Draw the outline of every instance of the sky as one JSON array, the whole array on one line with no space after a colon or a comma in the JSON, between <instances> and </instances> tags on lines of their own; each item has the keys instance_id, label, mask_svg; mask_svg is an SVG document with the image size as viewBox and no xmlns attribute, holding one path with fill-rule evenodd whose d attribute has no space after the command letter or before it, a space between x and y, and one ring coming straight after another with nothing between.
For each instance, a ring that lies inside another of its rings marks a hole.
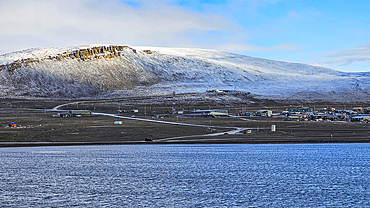
<instances>
[{"instance_id":1,"label":"sky","mask_svg":"<svg viewBox=\"0 0 370 208\"><path fill-rule=\"evenodd\" d=\"M213 49L245 55L283 61L303 63L326 67L345 72L370 72L370 2L366 0L209 0L202 1L186 0L78 0L0 0L0 54L8 53L31 48L46 47L59 47L95 44L113 44L118 45L176 47Z\"/></svg>"}]
</instances>

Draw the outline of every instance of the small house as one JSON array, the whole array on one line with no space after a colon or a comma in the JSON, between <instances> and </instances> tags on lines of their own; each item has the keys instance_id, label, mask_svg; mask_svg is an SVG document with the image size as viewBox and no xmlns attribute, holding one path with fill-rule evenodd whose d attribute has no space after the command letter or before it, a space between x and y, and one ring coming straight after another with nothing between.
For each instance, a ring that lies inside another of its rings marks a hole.
<instances>
[{"instance_id":1,"label":"small house","mask_svg":"<svg viewBox=\"0 0 370 208\"><path fill-rule=\"evenodd\" d=\"M294 113L290 114L287 118L292 119L301 119L303 117L302 114L298 113Z\"/></svg>"},{"instance_id":2,"label":"small house","mask_svg":"<svg viewBox=\"0 0 370 208\"><path fill-rule=\"evenodd\" d=\"M351 118L352 123L353 122L360 121L366 121L366 122L370 121L370 114L361 114L359 115L358 115L354 117Z\"/></svg>"},{"instance_id":3,"label":"small house","mask_svg":"<svg viewBox=\"0 0 370 208\"><path fill-rule=\"evenodd\" d=\"M269 117L272 115L272 111L270 110L258 110L255 114L256 116L260 116Z\"/></svg>"},{"instance_id":4,"label":"small house","mask_svg":"<svg viewBox=\"0 0 370 208\"><path fill-rule=\"evenodd\" d=\"M364 109L364 114L370 114L370 107L368 107Z\"/></svg>"},{"instance_id":5,"label":"small house","mask_svg":"<svg viewBox=\"0 0 370 208\"><path fill-rule=\"evenodd\" d=\"M325 120L327 118L328 114L315 114L311 116L312 120Z\"/></svg>"},{"instance_id":6,"label":"small house","mask_svg":"<svg viewBox=\"0 0 370 208\"><path fill-rule=\"evenodd\" d=\"M354 107L353 110L354 111L360 114L363 112L363 108L361 107Z\"/></svg>"}]
</instances>

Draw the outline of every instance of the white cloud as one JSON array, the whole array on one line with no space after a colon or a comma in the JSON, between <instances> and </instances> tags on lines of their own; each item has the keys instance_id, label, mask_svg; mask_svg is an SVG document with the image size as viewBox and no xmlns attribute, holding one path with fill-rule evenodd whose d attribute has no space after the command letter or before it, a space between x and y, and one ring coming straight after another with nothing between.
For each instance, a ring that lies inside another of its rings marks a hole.
<instances>
[{"instance_id":1,"label":"white cloud","mask_svg":"<svg viewBox=\"0 0 370 208\"><path fill-rule=\"evenodd\" d=\"M44 42L45 46L53 45L55 46L75 44L100 43L112 42L124 44L158 44L158 42L165 44L170 44L176 42L183 44L187 42L183 34L189 30L202 31L213 30L217 30L221 31L230 28L226 20L219 16L190 12L183 10L179 7L166 5L159 1L154 3L148 3L144 2L142 7L135 8L127 4L112 0L108 1L90 1L86 0L82 1L68 0L44 1L40 0L30 1L27 0L23 1L1 1L0 14L1 19L0 24L0 41L10 48L19 43L18 39L28 39L36 43L33 47L38 47L40 42ZM33 43L28 43L26 47L30 47Z\"/></svg>"},{"instance_id":2,"label":"white cloud","mask_svg":"<svg viewBox=\"0 0 370 208\"><path fill-rule=\"evenodd\" d=\"M137 0L127 1L109 0L105 1L91 0L16 0L1 0L0 5L0 41L1 45L0 54L33 47L53 47L105 43L132 45L170 46L177 47L196 47L215 48L221 50L248 51L279 50L295 50L295 47L285 44L267 48L255 46L246 43L243 38L246 36L242 28L221 16L210 12L204 13L187 10L182 7L171 4L167 1L151 0ZM223 35L219 37L208 37L207 34L214 31ZM198 39L207 39L213 39L200 44Z\"/></svg>"},{"instance_id":3,"label":"white cloud","mask_svg":"<svg viewBox=\"0 0 370 208\"><path fill-rule=\"evenodd\" d=\"M214 49L218 49L221 48L226 51L245 52L251 52L249 51L258 52L262 52L281 51L299 51L302 49L299 47L294 45L288 44L284 44L278 45L271 47L265 47L253 45L246 43L239 43L228 42L219 44L213 46Z\"/></svg>"},{"instance_id":4,"label":"white cloud","mask_svg":"<svg viewBox=\"0 0 370 208\"><path fill-rule=\"evenodd\" d=\"M337 51L333 51L325 55L325 59L316 60L312 60L311 63L318 65L325 66L347 66L357 62L370 62L370 44L365 44L367 45L362 45L353 47L349 49L341 50Z\"/></svg>"},{"instance_id":5,"label":"white cloud","mask_svg":"<svg viewBox=\"0 0 370 208\"><path fill-rule=\"evenodd\" d=\"M321 18L324 16L321 12L317 11L315 11L308 9L303 9L305 10L297 11L289 11L286 18L291 19L306 20L310 20L314 19Z\"/></svg>"},{"instance_id":6,"label":"white cloud","mask_svg":"<svg viewBox=\"0 0 370 208\"><path fill-rule=\"evenodd\" d=\"M298 18L301 16L299 14L294 11L290 11L292 12L288 12L288 16L292 17L293 18Z\"/></svg>"}]
</instances>

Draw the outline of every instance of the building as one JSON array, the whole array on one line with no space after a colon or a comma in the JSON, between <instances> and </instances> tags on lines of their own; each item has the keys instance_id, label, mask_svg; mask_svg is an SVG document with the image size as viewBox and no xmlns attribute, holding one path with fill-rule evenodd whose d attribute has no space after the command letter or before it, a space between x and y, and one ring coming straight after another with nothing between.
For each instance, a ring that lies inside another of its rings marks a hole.
<instances>
[{"instance_id":1,"label":"building","mask_svg":"<svg viewBox=\"0 0 370 208\"><path fill-rule=\"evenodd\" d=\"M190 116L194 117L197 116L201 116L206 117L210 116L215 117L225 116L229 116L228 111L226 110L195 110L197 111L192 111L190 112Z\"/></svg>"},{"instance_id":2,"label":"building","mask_svg":"<svg viewBox=\"0 0 370 208\"><path fill-rule=\"evenodd\" d=\"M270 110L259 110L254 114L257 116L261 116L270 117L272 115L272 111Z\"/></svg>"},{"instance_id":3,"label":"building","mask_svg":"<svg viewBox=\"0 0 370 208\"><path fill-rule=\"evenodd\" d=\"M362 114L355 116L351 118L352 123L353 122L360 121L364 121L369 122L370 120L370 114Z\"/></svg>"},{"instance_id":4,"label":"building","mask_svg":"<svg viewBox=\"0 0 370 208\"><path fill-rule=\"evenodd\" d=\"M59 113L55 116L53 117L71 117L71 114L67 112L68 113Z\"/></svg>"},{"instance_id":5,"label":"building","mask_svg":"<svg viewBox=\"0 0 370 208\"><path fill-rule=\"evenodd\" d=\"M314 120L326 120L326 119L329 114L325 114L321 113L322 114L317 114L311 115L311 119Z\"/></svg>"},{"instance_id":6,"label":"building","mask_svg":"<svg viewBox=\"0 0 370 208\"><path fill-rule=\"evenodd\" d=\"M364 109L364 114L370 114L370 107L368 107Z\"/></svg>"},{"instance_id":7,"label":"building","mask_svg":"<svg viewBox=\"0 0 370 208\"><path fill-rule=\"evenodd\" d=\"M354 107L353 110L354 111L358 113L359 114L363 113L363 108L361 107Z\"/></svg>"},{"instance_id":8,"label":"building","mask_svg":"<svg viewBox=\"0 0 370 208\"><path fill-rule=\"evenodd\" d=\"M291 119L301 119L303 117L302 114L294 113L295 114L291 114L286 118Z\"/></svg>"},{"instance_id":9,"label":"building","mask_svg":"<svg viewBox=\"0 0 370 208\"><path fill-rule=\"evenodd\" d=\"M309 112L312 112L312 109L310 108L305 107L301 108L290 108L289 107L288 112L298 112L302 113L307 112L305 113Z\"/></svg>"},{"instance_id":10,"label":"building","mask_svg":"<svg viewBox=\"0 0 370 208\"><path fill-rule=\"evenodd\" d=\"M69 114L72 115L91 115L91 111L87 110L69 110Z\"/></svg>"}]
</instances>

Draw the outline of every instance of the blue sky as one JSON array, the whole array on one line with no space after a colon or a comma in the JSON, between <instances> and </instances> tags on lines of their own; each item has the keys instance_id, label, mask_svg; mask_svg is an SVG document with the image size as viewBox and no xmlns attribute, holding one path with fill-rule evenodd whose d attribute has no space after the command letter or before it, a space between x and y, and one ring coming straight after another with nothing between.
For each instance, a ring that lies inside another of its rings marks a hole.
<instances>
[{"instance_id":1,"label":"blue sky","mask_svg":"<svg viewBox=\"0 0 370 208\"><path fill-rule=\"evenodd\" d=\"M198 1L188 0L108 0L104 1L92 0L16 0L1 0L0 5L0 54L36 47L54 47L105 43L112 44L201 48L214 49L263 58L323 66L342 71L354 72L363 71L370 71L370 2L365 0L320 0L217 0Z\"/></svg>"}]
</instances>

